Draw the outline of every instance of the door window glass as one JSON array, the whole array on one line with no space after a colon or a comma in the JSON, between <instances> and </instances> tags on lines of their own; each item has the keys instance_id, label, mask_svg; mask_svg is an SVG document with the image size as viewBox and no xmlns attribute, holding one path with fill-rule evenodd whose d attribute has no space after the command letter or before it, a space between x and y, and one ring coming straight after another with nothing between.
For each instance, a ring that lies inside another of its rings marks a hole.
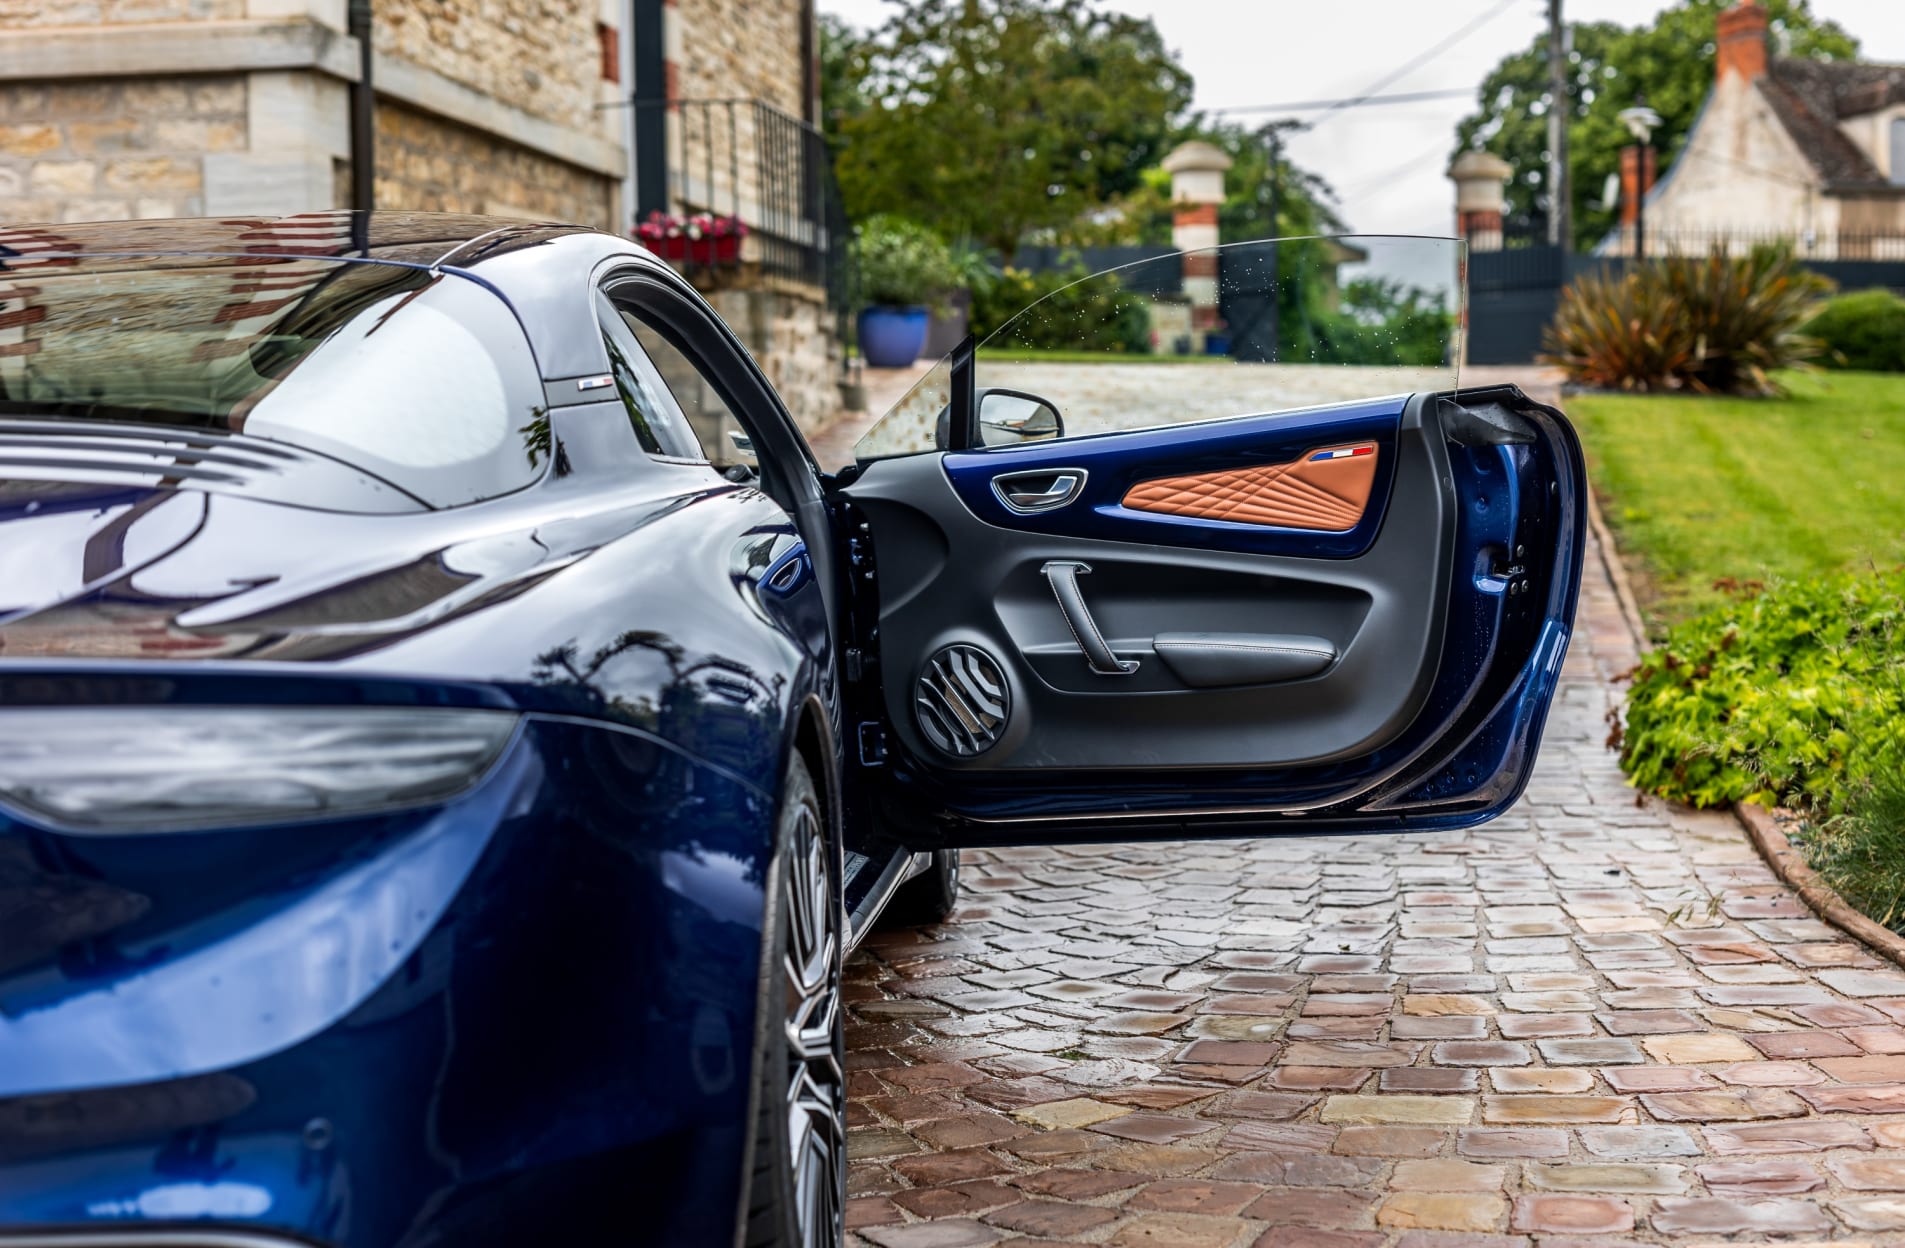
<instances>
[{"instance_id":1,"label":"door window glass","mask_svg":"<svg viewBox=\"0 0 1905 1248\"><path fill-rule=\"evenodd\" d=\"M987 445L1046 436L1058 421L1066 437L1295 410L1383 396L1455 389L1464 294L1464 244L1458 239L1346 235L1248 242L1191 252L1167 251L1060 285L997 327L983 327L973 366ZM952 391L949 361L941 361L858 443L856 455L868 459L933 450ZM986 422L988 391L1011 391L1011 410L1028 410L1032 399L1044 400L1059 420Z\"/></svg>"},{"instance_id":2,"label":"door window glass","mask_svg":"<svg viewBox=\"0 0 1905 1248\"><path fill-rule=\"evenodd\" d=\"M683 416L697 444L699 455L720 468L756 462L744 429L703 369L655 328L625 308L619 313L628 329L639 342Z\"/></svg>"},{"instance_id":3,"label":"door window glass","mask_svg":"<svg viewBox=\"0 0 1905 1248\"><path fill-rule=\"evenodd\" d=\"M686 418L660 374L633 333L623 314L605 295L597 294L598 316L602 328L616 390L641 445L652 454L691 459L704 458Z\"/></svg>"}]
</instances>

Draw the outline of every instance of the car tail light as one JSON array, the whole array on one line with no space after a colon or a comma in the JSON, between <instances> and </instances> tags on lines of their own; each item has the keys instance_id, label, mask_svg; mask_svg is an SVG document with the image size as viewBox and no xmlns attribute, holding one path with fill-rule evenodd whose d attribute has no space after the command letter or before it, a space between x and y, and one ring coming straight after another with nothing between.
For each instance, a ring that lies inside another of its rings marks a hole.
<instances>
[{"instance_id":1,"label":"car tail light","mask_svg":"<svg viewBox=\"0 0 1905 1248\"><path fill-rule=\"evenodd\" d=\"M441 802L473 786L496 760L512 735L518 717L509 711L446 709L166 706L7 709L0 712L0 803L67 830L108 834L194 830L362 815Z\"/></svg>"}]
</instances>

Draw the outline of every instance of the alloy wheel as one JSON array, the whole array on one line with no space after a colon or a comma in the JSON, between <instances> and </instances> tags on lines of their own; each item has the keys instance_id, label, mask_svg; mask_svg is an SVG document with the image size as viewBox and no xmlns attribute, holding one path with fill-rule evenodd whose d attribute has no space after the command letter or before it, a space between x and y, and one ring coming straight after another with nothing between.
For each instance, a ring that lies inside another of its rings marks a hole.
<instances>
[{"instance_id":1,"label":"alloy wheel","mask_svg":"<svg viewBox=\"0 0 1905 1248\"><path fill-rule=\"evenodd\" d=\"M842 938L840 913L827 864L827 844L816 810L803 804L788 842L784 883L787 1082L786 1107L788 1161L795 1203L794 1218L802 1248L833 1248L843 1236L844 1117L844 1073L839 968Z\"/></svg>"}]
</instances>

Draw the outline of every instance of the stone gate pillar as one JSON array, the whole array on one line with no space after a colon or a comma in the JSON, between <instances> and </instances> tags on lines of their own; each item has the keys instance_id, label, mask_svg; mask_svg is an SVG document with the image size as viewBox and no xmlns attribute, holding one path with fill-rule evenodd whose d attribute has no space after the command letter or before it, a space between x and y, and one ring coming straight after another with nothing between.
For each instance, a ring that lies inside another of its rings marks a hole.
<instances>
[{"instance_id":1,"label":"stone gate pillar","mask_svg":"<svg viewBox=\"0 0 1905 1248\"><path fill-rule=\"evenodd\" d=\"M1471 251L1497 251L1503 248L1503 219L1505 204L1505 182L1513 173L1512 165L1488 152L1470 150L1458 157L1447 173L1456 186L1457 235L1467 240Z\"/></svg>"},{"instance_id":2,"label":"stone gate pillar","mask_svg":"<svg viewBox=\"0 0 1905 1248\"><path fill-rule=\"evenodd\" d=\"M1202 335L1219 325L1218 258L1211 250L1219 244L1219 209L1225 197L1224 175L1234 162L1221 150L1203 141L1190 141L1179 145L1162 160L1162 168L1172 175L1172 200L1174 204L1173 245L1183 254L1183 290L1190 307L1191 326L1200 350Z\"/></svg>"}]
</instances>

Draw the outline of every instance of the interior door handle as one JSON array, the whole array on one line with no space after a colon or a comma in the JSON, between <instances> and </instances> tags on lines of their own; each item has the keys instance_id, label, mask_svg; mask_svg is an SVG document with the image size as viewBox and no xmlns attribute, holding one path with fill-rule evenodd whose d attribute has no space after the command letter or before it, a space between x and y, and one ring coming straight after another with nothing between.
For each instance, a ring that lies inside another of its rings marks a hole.
<instances>
[{"instance_id":1,"label":"interior door handle","mask_svg":"<svg viewBox=\"0 0 1905 1248\"><path fill-rule=\"evenodd\" d=\"M1138 669L1138 661L1119 660L1105 640L1086 606L1077 581L1078 575L1091 572L1089 565L1075 561L1052 561L1044 564L1041 570L1053 590L1062 614L1094 673L1107 676L1130 675Z\"/></svg>"},{"instance_id":2,"label":"interior door handle","mask_svg":"<svg viewBox=\"0 0 1905 1248\"><path fill-rule=\"evenodd\" d=\"M1008 509L1021 514L1029 514L1050 510L1069 503L1082 492L1087 476L1085 469L1058 469L1011 473L995 478L992 483L995 494Z\"/></svg>"}]
</instances>

